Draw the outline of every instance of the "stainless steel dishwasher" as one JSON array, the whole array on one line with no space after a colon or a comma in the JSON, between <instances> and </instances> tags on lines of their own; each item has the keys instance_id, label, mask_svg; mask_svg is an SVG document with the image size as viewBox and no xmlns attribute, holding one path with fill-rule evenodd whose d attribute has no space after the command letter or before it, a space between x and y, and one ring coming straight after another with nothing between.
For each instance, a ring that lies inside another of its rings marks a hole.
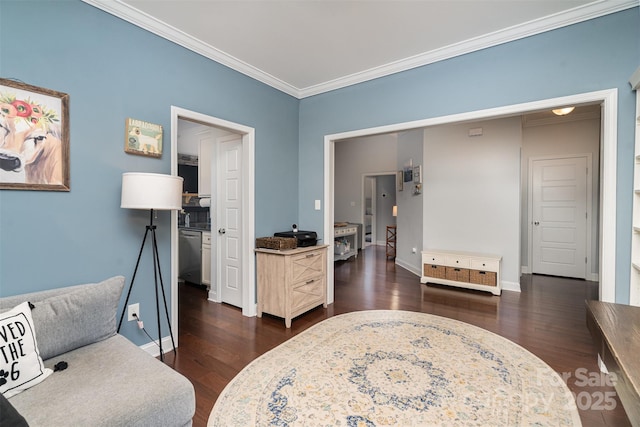
<instances>
[{"instance_id":1,"label":"stainless steel dishwasher","mask_svg":"<svg viewBox=\"0 0 640 427\"><path fill-rule=\"evenodd\" d=\"M201 269L202 231L179 229L179 278L187 282L202 285Z\"/></svg>"}]
</instances>

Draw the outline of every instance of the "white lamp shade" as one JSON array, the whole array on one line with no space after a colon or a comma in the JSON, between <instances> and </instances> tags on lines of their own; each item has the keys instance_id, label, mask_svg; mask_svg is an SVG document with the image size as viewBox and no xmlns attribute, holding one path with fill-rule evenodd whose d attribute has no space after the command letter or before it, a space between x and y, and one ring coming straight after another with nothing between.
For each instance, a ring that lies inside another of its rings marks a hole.
<instances>
[{"instance_id":1,"label":"white lamp shade","mask_svg":"<svg viewBox=\"0 0 640 427\"><path fill-rule=\"evenodd\" d=\"M177 210L181 209L183 182L183 178L178 176L150 173L124 173L122 179L121 208L137 209L172 210Z\"/></svg>"},{"instance_id":2,"label":"white lamp shade","mask_svg":"<svg viewBox=\"0 0 640 427\"><path fill-rule=\"evenodd\" d=\"M393 217L397 217L397 205L394 205L392 209L392 215Z\"/></svg>"}]
</instances>

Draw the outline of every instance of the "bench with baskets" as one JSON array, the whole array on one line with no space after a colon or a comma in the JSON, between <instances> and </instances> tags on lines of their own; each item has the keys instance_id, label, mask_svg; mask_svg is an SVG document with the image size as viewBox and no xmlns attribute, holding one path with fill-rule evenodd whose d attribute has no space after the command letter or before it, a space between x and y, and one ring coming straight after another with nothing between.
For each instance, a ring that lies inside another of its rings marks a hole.
<instances>
[{"instance_id":1,"label":"bench with baskets","mask_svg":"<svg viewBox=\"0 0 640 427\"><path fill-rule=\"evenodd\" d=\"M501 256L461 252L428 250L422 252L422 272L421 283L430 283L460 287L490 292L495 295L500 295L501 291L500 269L501 261Z\"/></svg>"}]
</instances>

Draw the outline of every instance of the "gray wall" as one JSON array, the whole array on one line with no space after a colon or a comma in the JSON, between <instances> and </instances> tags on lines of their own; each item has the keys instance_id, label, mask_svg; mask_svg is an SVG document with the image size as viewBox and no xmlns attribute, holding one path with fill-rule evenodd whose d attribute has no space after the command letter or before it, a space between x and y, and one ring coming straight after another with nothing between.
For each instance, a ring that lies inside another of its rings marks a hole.
<instances>
[{"instance_id":1,"label":"gray wall","mask_svg":"<svg viewBox=\"0 0 640 427\"><path fill-rule=\"evenodd\" d=\"M518 117L464 124L440 126L425 129L424 168L424 248L434 250L449 250L502 255L502 282L506 289L519 289L520 266L520 167L521 121ZM483 137L468 137L468 129L483 127Z\"/></svg>"}]
</instances>

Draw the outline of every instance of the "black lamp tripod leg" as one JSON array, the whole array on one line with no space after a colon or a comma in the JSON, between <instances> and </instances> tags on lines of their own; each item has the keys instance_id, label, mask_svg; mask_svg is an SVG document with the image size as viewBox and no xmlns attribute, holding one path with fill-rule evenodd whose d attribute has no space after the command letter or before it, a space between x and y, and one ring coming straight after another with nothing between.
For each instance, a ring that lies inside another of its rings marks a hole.
<instances>
[{"instance_id":1,"label":"black lamp tripod leg","mask_svg":"<svg viewBox=\"0 0 640 427\"><path fill-rule=\"evenodd\" d=\"M171 324L160 266L160 262L157 245L156 232L156 227L153 223L153 210L150 211L150 225L146 226L146 230L142 242L132 278L119 322L117 331L120 331L124 317L133 287L148 234L151 230L152 251L154 270L155 294L158 334L158 342L160 354L160 359L164 362L164 356L162 344L162 338L160 312L158 285L158 278L160 281L160 287L162 294L167 322L172 343L174 355L176 352L176 348L172 330Z\"/></svg>"},{"instance_id":2,"label":"black lamp tripod leg","mask_svg":"<svg viewBox=\"0 0 640 427\"><path fill-rule=\"evenodd\" d=\"M138 269L143 251L148 233L151 227L147 227L143 238L139 253L134 271L125 302L123 308L123 310L119 322L117 332L120 331L124 316L127 309L127 305L129 301L131 293L135 280Z\"/></svg>"},{"instance_id":3,"label":"black lamp tripod leg","mask_svg":"<svg viewBox=\"0 0 640 427\"><path fill-rule=\"evenodd\" d=\"M158 268L157 269L158 276L160 280L160 287L162 294L165 312L166 317L173 348L174 356L176 353L176 348L169 314L166 296L159 262L159 258L156 237L154 231L153 238L153 244L155 256L157 263ZM157 280L156 282L156 299L158 314L159 319L159 312L157 296Z\"/></svg>"}]
</instances>

